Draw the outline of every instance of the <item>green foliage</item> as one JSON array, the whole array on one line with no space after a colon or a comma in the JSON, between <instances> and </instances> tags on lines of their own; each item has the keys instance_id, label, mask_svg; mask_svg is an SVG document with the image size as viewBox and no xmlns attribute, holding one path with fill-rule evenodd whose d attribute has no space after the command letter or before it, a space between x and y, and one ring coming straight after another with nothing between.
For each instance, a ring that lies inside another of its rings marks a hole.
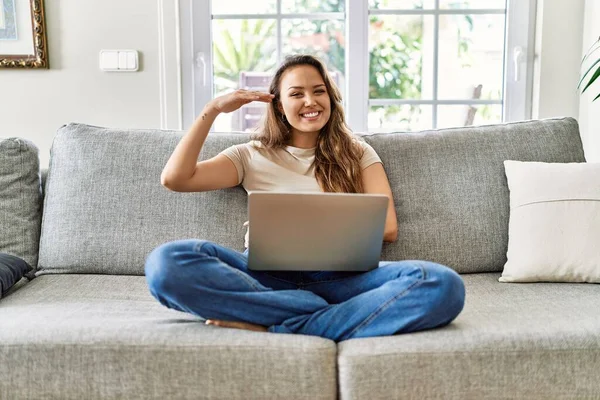
<instances>
[{"instance_id":1,"label":"green foliage","mask_svg":"<svg viewBox=\"0 0 600 400\"><path fill-rule=\"evenodd\" d=\"M213 47L216 92L220 93L228 89L236 89L241 71L269 71L276 65L275 57L264 56L275 52L274 41L268 39L274 37L275 20L240 20L240 30L236 31L229 29L231 21L218 20L215 22L220 29L219 40L215 41Z\"/></svg>"},{"instance_id":2,"label":"green foliage","mask_svg":"<svg viewBox=\"0 0 600 400\"><path fill-rule=\"evenodd\" d=\"M369 73L369 97L375 99L421 99L422 77L422 55L421 51L423 34L421 23L409 24L404 31L399 32L390 26L389 19L381 19L371 16L370 21L372 28L379 25L377 43L370 48ZM390 106L375 106L370 109L380 115L381 120L387 119L392 115L400 114L403 107L398 105ZM408 113L404 112L400 120L410 123L413 118L418 117L420 107L411 105ZM382 113L377 111L382 109L386 110Z\"/></svg>"},{"instance_id":3,"label":"green foliage","mask_svg":"<svg viewBox=\"0 0 600 400\"><path fill-rule=\"evenodd\" d=\"M600 58L600 54L596 53L600 50L600 37L591 47L588 51L584 57L582 61L582 65L586 62L590 62L591 65L582 76L577 87L581 88L587 76L589 76L588 80L583 89L581 93L583 94L600 76ZM594 101L600 98L600 93L592 100ZM594 68L596 68L593 73Z\"/></svg>"},{"instance_id":4,"label":"green foliage","mask_svg":"<svg viewBox=\"0 0 600 400\"><path fill-rule=\"evenodd\" d=\"M415 20L407 25L400 31L390 24L391 20L384 17L371 16L370 20L371 30L380 25L378 41L370 50L369 78L369 97L376 99L421 99L423 67L422 47L423 43L423 26L421 21ZM387 120L393 120L401 126L411 127L420 117L421 107L417 105L393 105L389 106L375 106L370 109L380 118L380 124ZM468 35L473 31L474 23L472 16L466 15L458 18L464 18L463 22L457 19L457 33L458 41L457 56L464 67L470 66L472 62L470 58L469 48L472 42ZM388 0L371 0L374 8L384 7L388 5ZM419 0L413 0L413 8L423 8L423 2ZM455 5L450 3L449 8L464 6L464 2L460 2Z\"/></svg>"},{"instance_id":5,"label":"green foliage","mask_svg":"<svg viewBox=\"0 0 600 400\"><path fill-rule=\"evenodd\" d=\"M370 57L369 66L369 97L375 99L420 99L422 89L423 47L423 26L421 20L415 19L399 28L393 22L393 17L370 16L370 30L377 33L369 44ZM213 47L216 88L218 92L237 88L240 71L273 71L276 66L275 20L252 20L240 20L238 30L231 21L214 21L220 31ZM294 20L284 19L282 35L284 55L290 53L306 53L318 56L325 61L330 70L345 74L345 35L344 22L337 20ZM384 121L394 120L409 126L420 117L420 106L378 106L370 109ZM294 12L302 13L315 12L344 12L346 0L293 0ZM470 65L469 52L470 40L467 33L473 30L472 16L466 15L463 22L458 21L458 43L457 56L465 66ZM370 0L371 7L385 6L388 0ZM316 48L310 44L310 38L318 38L322 48ZM414 0L414 8L422 8L422 0ZM490 114L492 110L482 110Z\"/></svg>"},{"instance_id":6,"label":"green foliage","mask_svg":"<svg viewBox=\"0 0 600 400\"><path fill-rule=\"evenodd\" d=\"M478 113L480 117L484 120L497 120L500 116L497 115L498 109L497 105L486 104L478 106ZM484 100L488 100L497 99L501 98L501 90L497 90L495 93L489 92L481 98Z\"/></svg>"}]
</instances>

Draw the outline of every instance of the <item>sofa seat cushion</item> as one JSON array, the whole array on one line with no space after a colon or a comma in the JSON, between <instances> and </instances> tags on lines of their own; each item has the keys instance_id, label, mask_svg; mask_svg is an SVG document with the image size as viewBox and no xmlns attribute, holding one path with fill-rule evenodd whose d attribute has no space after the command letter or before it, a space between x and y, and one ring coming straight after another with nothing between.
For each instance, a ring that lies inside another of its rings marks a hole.
<instances>
[{"instance_id":1,"label":"sofa seat cushion","mask_svg":"<svg viewBox=\"0 0 600 400\"><path fill-rule=\"evenodd\" d=\"M382 338L355 339L339 343L339 373L341 398L364 399L500 399L553 399L600 398L600 386L598 382L600 357L600 286L593 284L554 283L510 284L498 282L499 273L462 275L466 286L466 301L464 310L450 325L438 329Z\"/></svg>"},{"instance_id":2,"label":"sofa seat cushion","mask_svg":"<svg viewBox=\"0 0 600 400\"><path fill-rule=\"evenodd\" d=\"M208 326L199 318L163 307L149 294L144 276L72 275L42 275L3 298L0 306L0 399L58 398L63 399L186 399L209 398L232 399L273 398L334 399L336 395L336 344L332 341L312 336L263 333Z\"/></svg>"}]
</instances>

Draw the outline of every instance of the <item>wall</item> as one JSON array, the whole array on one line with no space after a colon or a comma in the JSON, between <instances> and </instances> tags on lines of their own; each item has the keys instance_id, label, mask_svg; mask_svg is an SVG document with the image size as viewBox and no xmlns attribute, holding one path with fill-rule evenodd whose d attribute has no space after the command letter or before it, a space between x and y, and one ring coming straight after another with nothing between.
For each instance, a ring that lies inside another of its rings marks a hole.
<instances>
[{"instance_id":1,"label":"wall","mask_svg":"<svg viewBox=\"0 0 600 400\"><path fill-rule=\"evenodd\" d=\"M40 149L40 160L42 167L47 167L53 136L60 126L71 121L115 127L179 129L181 101L177 52L179 45L176 29L177 0L158 0L154 2L146 0L45 0L49 47L50 70L0 70L0 136L19 136L33 141ZM592 106L585 97L580 101L576 88L582 51L600 32L592 32L592 19L600 20L598 0L538 0L538 15L533 114L533 119L566 115L580 118L584 145L588 159L600 159L600 117L599 102ZM133 73L107 73L98 69L98 56L100 49L138 49L141 59L141 71ZM587 13L585 17L585 40L582 44L582 28L584 21L584 6Z\"/></svg>"},{"instance_id":2,"label":"wall","mask_svg":"<svg viewBox=\"0 0 600 400\"><path fill-rule=\"evenodd\" d=\"M0 70L0 137L18 136L32 140L40 149L40 162L43 168L48 165L50 147L56 130L64 124L72 121L112 127L160 127L159 48L159 11L156 3L145 0L84 0L45 0L50 70ZM140 53L141 70L137 72L108 73L100 71L98 63L100 49L137 49Z\"/></svg>"},{"instance_id":3,"label":"wall","mask_svg":"<svg viewBox=\"0 0 600 400\"><path fill-rule=\"evenodd\" d=\"M583 14L585 0L537 0L538 4L537 11L533 93L532 118L546 118L560 116L578 117L579 111L579 95L576 88L578 82L581 57Z\"/></svg>"},{"instance_id":4,"label":"wall","mask_svg":"<svg viewBox=\"0 0 600 400\"><path fill-rule=\"evenodd\" d=\"M600 162L600 98L592 104L592 99L600 93L600 82L597 81L581 96L579 120L586 153L586 160L589 162ZM583 38L583 49L582 54L584 54L589 48L600 36L600 2L597 0L586 0L585 5L585 14ZM599 54L600 50L594 54Z\"/></svg>"}]
</instances>

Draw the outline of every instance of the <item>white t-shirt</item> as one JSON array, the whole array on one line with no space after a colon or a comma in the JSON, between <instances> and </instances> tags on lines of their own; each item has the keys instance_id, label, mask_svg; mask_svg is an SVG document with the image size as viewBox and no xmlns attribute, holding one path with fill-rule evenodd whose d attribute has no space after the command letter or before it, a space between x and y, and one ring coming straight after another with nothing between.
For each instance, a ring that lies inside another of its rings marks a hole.
<instances>
[{"instance_id":1,"label":"white t-shirt","mask_svg":"<svg viewBox=\"0 0 600 400\"><path fill-rule=\"evenodd\" d=\"M306 149L290 146L284 148L274 149L267 148L259 141L251 141L246 143L229 147L221 152L233 162L237 170L238 176L238 183L242 184L246 191L323 191L314 176L314 168L315 148ZM363 170L374 163L382 161L375 151L368 143L359 140L358 142L364 149L364 153L361 159L361 166ZM245 247L248 247L249 228L245 236ZM247 221L244 226L248 225Z\"/></svg>"}]
</instances>

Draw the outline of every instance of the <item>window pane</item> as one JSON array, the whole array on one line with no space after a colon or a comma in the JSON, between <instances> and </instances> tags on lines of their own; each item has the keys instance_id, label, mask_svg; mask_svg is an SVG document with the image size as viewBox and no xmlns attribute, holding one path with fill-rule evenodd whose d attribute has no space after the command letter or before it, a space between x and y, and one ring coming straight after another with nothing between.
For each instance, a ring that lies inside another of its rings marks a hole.
<instances>
[{"instance_id":1,"label":"window pane","mask_svg":"<svg viewBox=\"0 0 600 400\"><path fill-rule=\"evenodd\" d=\"M378 10L389 9L431 9L435 7L435 3L434 0L369 0L369 8Z\"/></svg>"},{"instance_id":2,"label":"window pane","mask_svg":"<svg viewBox=\"0 0 600 400\"><path fill-rule=\"evenodd\" d=\"M282 0L282 13L299 13L322 12L344 12L345 8L345 0L330 0L326 1L318 0Z\"/></svg>"},{"instance_id":3,"label":"window pane","mask_svg":"<svg viewBox=\"0 0 600 400\"><path fill-rule=\"evenodd\" d=\"M369 97L376 99L431 99L433 95L433 16L383 16L374 16L370 17L369 40L370 61L369 66Z\"/></svg>"},{"instance_id":4,"label":"window pane","mask_svg":"<svg viewBox=\"0 0 600 400\"><path fill-rule=\"evenodd\" d=\"M276 13L277 9L276 6L277 0L254 0L250 1L246 0L212 0L211 7L211 12L214 14L253 14Z\"/></svg>"},{"instance_id":5,"label":"window pane","mask_svg":"<svg viewBox=\"0 0 600 400\"><path fill-rule=\"evenodd\" d=\"M387 132L418 131L432 128L432 107L428 105L411 105L401 104L403 105L381 106L372 106L369 108L368 123L368 128L369 132Z\"/></svg>"},{"instance_id":6,"label":"window pane","mask_svg":"<svg viewBox=\"0 0 600 400\"><path fill-rule=\"evenodd\" d=\"M326 65L334 81L344 96L345 52L345 25L344 21L338 20L311 20L283 19L282 24L283 41L282 46L283 56L291 54L310 54L319 57Z\"/></svg>"},{"instance_id":7,"label":"window pane","mask_svg":"<svg viewBox=\"0 0 600 400\"><path fill-rule=\"evenodd\" d=\"M268 90L268 84L276 66L276 47L275 32L276 20L213 20L213 63L214 93L215 97L239 88L247 88L264 91ZM251 128L247 118L250 111L242 109L232 113L219 115L214 125L215 131L243 131Z\"/></svg>"},{"instance_id":8,"label":"window pane","mask_svg":"<svg viewBox=\"0 0 600 400\"><path fill-rule=\"evenodd\" d=\"M440 15L440 23L438 91L438 99L493 99L497 100L502 99L503 75L504 39L504 15Z\"/></svg>"},{"instance_id":9,"label":"window pane","mask_svg":"<svg viewBox=\"0 0 600 400\"><path fill-rule=\"evenodd\" d=\"M506 9L506 0L440 0L440 8L443 9Z\"/></svg>"},{"instance_id":10,"label":"window pane","mask_svg":"<svg viewBox=\"0 0 600 400\"><path fill-rule=\"evenodd\" d=\"M475 125L482 125L502 122L502 105L491 105L442 105L438 106L438 119L437 128L459 127Z\"/></svg>"}]
</instances>

